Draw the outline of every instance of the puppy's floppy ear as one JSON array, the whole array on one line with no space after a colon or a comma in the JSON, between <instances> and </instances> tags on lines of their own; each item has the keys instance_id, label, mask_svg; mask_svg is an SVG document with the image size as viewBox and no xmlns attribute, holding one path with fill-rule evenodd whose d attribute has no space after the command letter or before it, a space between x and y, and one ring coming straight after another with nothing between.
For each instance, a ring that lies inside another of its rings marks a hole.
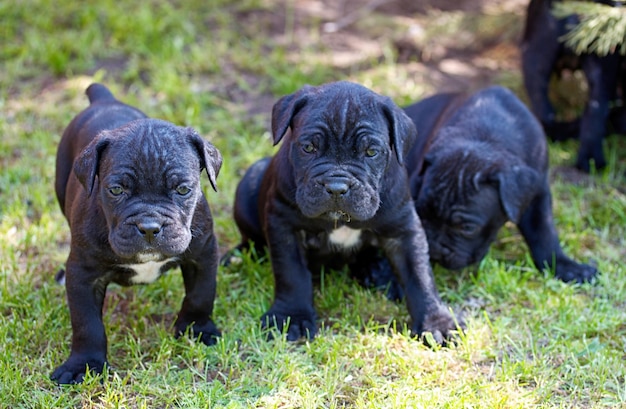
<instances>
[{"instance_id":1,"label":"puppy's floppy ear","mask_svg":"<svg viewBox=\"0 0 626 409\"><path fill-rule=\"evenodd\" d=\"M274 105L272 111L271 124L273 140L274 145L278 144L285 134L287 130L291 125L293 117L297 114L299 110L307 104L308 96L313 87L306 85L295 93L280 98Z\"/></svg>"},{"instance_id":2,"label":"puppy's floppy ear","mask_svg":"<svg viewBox=\"0 0 626 409\"><path fill-rule=\"evenodd\" d=\"M422 190L424 184L424 180L426 172L433 164L435 162L435 158L433 154L429 153L422 158L417 166L414 171L409 171L409 182L411 189L412 195L414 200L416 200L425 193Z\"/></svg>"},{"instance_id":3,"label":"puppy's floppy ear","mask_svg":"<svg viewBox=\"0 0 626 409\"><path fill-rule=\"evenodd\" d=\"M490 179L497 184L501 204L509 220L518 223L525 209L541 190L544 183L541 176L536 170L524 165L501 166L498 171L491 175Z\"/></svg>"},{"instance_id":4,"label":"puppy's floppy ear","mask_svg":"<svg viewBox=\"0 0 626 409\"><path fill-rule=\"evenodd\" d=\"M427 153L423 158L419 167L419 172L417 172L418 176L422 177L425 173L428 168L432 166L435 161L435 155L432 153Z\"/></svg>"},{"instance_id":5,"label":"puppy's floppy ear","mask_svg":"<svg viewBox=\"0 0 626 409\"><path fill-rule=\"evenodd\" d=\"M217 192L216 180L222 165L223 158L218 149L211 143L203 138L192 128L183 128L187 134L187 138L190 143L196 150L200 160L201 170L205 170L209 178L212 188Z\"/></svg>"},{"instance_id":6,"label":"puppy's floppy ear","mask_svg":"<svg viewBox=\"0 0 626 409\"><path fill-rule=\"evenodd\" d=\"M98 134L87 146L76 159L74 162L73 170L78 180L87 192L89 196L91 195L95 184L95 179L98 172L100 162L104 152L109 145L111 141L108 131L103 131Z\"/></svg>"},{"instance_id":7,"label":"puppy's floppy ear","mask_svg":"<svg viewBox=\"0 0 626 409\"><path fill-rule=\"evenodd\" d=\"M390 140L392 147L395 151L398 162L404 166L404 159L415 142L417 138L417 130L412 120L388 97L383 97L382 107L382 111L389 124Z\"/></svg>"}]
</instances>

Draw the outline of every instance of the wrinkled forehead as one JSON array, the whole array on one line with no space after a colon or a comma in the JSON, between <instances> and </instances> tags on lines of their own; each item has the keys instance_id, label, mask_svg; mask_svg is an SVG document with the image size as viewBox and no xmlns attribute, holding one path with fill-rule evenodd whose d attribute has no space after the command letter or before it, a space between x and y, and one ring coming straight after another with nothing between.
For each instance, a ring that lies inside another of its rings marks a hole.
<instances>
[{"instance_id":1,"label":"wrinkled forehead","mask_svg":"<svg viewBox=\"0 0 626 409\"><path fill-rule=\"evenodd\" d=\"M124 168L139 175L146 177L156 173L160 174L196 171L200 171L200 161L195 151L182 132L173 126L151 126L129 127L122 133L115 135L105 152L101 165L107 169L117 169Z\"/></svg>"},{"instance_id":2,"label":"wrinkled forehead","mask_svg":"<svg viewBox=\"0 0 626 409\"><path fill-rule=\"evenodd\" d=\"M423 192L428 195L428 199L435 200L450 204L454 203L465 204L473 199L479 192L479 180L483 176L484 168L482 160L476 152L472 151L457 151L452 154L442 156L429 166L426 172L426 180L424 181L429 187Z\"/></svg>"},{"instance_id":3,"label":"wrinkled forehead","mask_svg":"<svg viewBox=\"0 0 626 409\"><path fill-rule=\"evenodd\" d=\"M338 135L349 134L359 129L382 132L386 133L387 125L376 94L365 92L350 92L346 90L329 94L318 94L309 100L306 107L294 117L294 126L303 131L312 131L316 129Z\"/></svg>"}]
</instances>

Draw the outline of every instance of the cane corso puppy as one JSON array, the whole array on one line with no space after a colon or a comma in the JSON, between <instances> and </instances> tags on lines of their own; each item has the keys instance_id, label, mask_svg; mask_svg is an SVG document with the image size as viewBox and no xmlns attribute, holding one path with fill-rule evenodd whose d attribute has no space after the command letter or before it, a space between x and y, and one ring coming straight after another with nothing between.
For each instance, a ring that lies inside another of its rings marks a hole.
<instances>
[{"instance_id":1,"label":"cane corso puppy","mask_svg":"<svg viewBox=\"0 0 626 409\"><path fill-rule=\"evenodd\" d=\"M239 184L236 194L234 215L242 237L240 250L252 245L259 249L268 246L275 280L275 297L272 305L262 318L262 328L274 328L285 332L288 340L314 337L317 331L313 294L312 275L324 268L349 267L373 256L380 248L390 261L392 269L405 292L407 305L412 320L411 331L417 335L430 331L437 342L444 342L457 327L450 312L440 299L434 284L428 257L428 247L425 235L411 199L404 161L406 153L416 138L416 131L412 122L389 98L383 97L360 85L348 82L335 82L316 87L307 86L278 100L272 110L272 131L274 145L283 142L275 156L263 159L251 166Z\"/></svg>"},{"instance_id":2,"label":"cane corso puppy","mask_svg":"<svg viewBox=\"0 0 626 409\"><path fill-rule=\"evenodd\" d=\"M557 19L552 12L556 0L531 0L528 7L525 29L522 42L521 55L524 82L533 112L540 121L549 137L555 140L563 140L571 138L579 138L580 143L576 163L576 167L589 173L591 160L599 170L607 165L603 151L603 140L608 131L607 124L612 124L615 132L624 133L626 129L626 110L619 106L612 109L612 104L623 98L626 78L624 66L624 57L617 52L602 57L592 52L577 55L563 42L562 38L572 26L578 24L579 20L575 14L563 19ZM557 121L554 108L549 99L549 86L552 75L561 73L564 69L583 70L588 84L588 100L581 118L568 122ZM613 6L617 2L603 0L595 2Z\"/></svg>"},{"instance_id":3,"label":"cane corso puppy","mask_svg":"<svg viewBox=\"0 0 626 409\"><path fill-rule=\"evenodd\" d=\"M175 126L165 121L147 118L142 112L116 100L107 87L93 83L86 91L91 105L72 120L63 135L57 152L55 189L60 206L69 223L71 232L71 246L65 269L65 280L72 327L71 353L68 359L52 373L52 379L62 384L81 382L87 369L100 374L107 363L107 342L102 317L102 312L106 289L110 282L126 285L152 282L168 269L181 266L186 293L174 327L177 337L187 331L207 345L213 344L220 333L211 318L216 289L217 245L210 209L200 187L201 170L205 170L214 188L222 160L219 151L192 129Z\"/></svg>"},{"instance_id":4,"label":"cane corso puppy","mask_svg":"<svg viewBox=\"0 0 626 409\"><path fill-rule=\"evenodd\" d=\"M411 189L416 208L427 235L431 260L449 269L459 269L481 261L504 223L509 220L516 224L529 247L534 263L538 269L549 268L563 281L587 282L597 274L596 268L578 263L565 255L560 245L553 218L550 188L548 178L548 155L546 139L541 126L532 114L514 94L502 87L495 86L483 89L471 95L450 93L434 95L406 108L405 112L414 121L421 139L412 148L407 157Z\"/></svg>"}]
</instances>

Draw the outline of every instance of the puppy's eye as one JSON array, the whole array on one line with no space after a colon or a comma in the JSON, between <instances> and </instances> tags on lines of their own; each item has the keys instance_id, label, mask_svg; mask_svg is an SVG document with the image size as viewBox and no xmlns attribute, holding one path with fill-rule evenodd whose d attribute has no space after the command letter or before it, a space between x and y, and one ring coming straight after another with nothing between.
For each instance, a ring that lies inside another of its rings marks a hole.
<instances>
[{"instance_id":1,"label":"puppy's eye","mask_svg":"<svg viewBox=\"0 0 626 409\"><path fill-rule=\"evenodd\" d=\"M124 189L120 186L113 186L108 189L110 194L114 196L119 196L124 193Z\"/></svg>"},{"instance_id":2,"label":"puppy's eye","mask_svg":"<svg viewBox=\"0 0 626 409\"><path fill-rule=\"evenodd\" d=\"M184 196L188 195L191 191L192 190L188 187L184 185L183 185L176 187L176 191L179 195Z\"/></svg>"},{"instance_id":3,"label":"puppy's eye","mask_svg":"<svg viewBox=\"0 0 626 409\"><path fill-rule=\"evenodd\" d=\"M306 153L312 153L316 152L316 150L315 146L311 143L304 143L302 146L302 150Z\"/></svg>"},{"instance_id":4,"label":"puppy's eye","mask_svg":"<svg viewBox=\"0 0 626 409\"><path fill-rule=\"evenodd\" d=\"M458 231L463 235L468 237L473 236L478 233L480 227L478 224L472 223L464 223L458 226L457 227Z\"/></svg>"},{"instance_id":5,"label":"puppy's eye","mask_svg":"<svg viewBox=\"0 0 626 409\"><path fill-rule=\"evenodd\" d=\"M369 147L371 148L366 149L365 153L367 157L375 157L377 154L378 156L378 150L375 149L375 148Z\"/></svg>"}]
</instances>

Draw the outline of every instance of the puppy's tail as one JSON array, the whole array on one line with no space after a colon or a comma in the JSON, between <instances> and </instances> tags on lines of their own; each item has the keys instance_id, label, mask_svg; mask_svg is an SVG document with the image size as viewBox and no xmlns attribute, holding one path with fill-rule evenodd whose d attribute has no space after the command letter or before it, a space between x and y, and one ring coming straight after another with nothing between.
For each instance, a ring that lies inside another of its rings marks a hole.
<instances>
[{"instance_id":1,"label":"puppy's tail","mask_svg":"<svg viewBox=\"0 0 626 409\"><path fill-rule=\"evenodd\" d=\"M109 100L115 100L114 96L108 88L102 84L98 83L93 83L86 89L86 93L88 97L91 105L96 102L100 102Z\"/></svg>"}]
</instances>

